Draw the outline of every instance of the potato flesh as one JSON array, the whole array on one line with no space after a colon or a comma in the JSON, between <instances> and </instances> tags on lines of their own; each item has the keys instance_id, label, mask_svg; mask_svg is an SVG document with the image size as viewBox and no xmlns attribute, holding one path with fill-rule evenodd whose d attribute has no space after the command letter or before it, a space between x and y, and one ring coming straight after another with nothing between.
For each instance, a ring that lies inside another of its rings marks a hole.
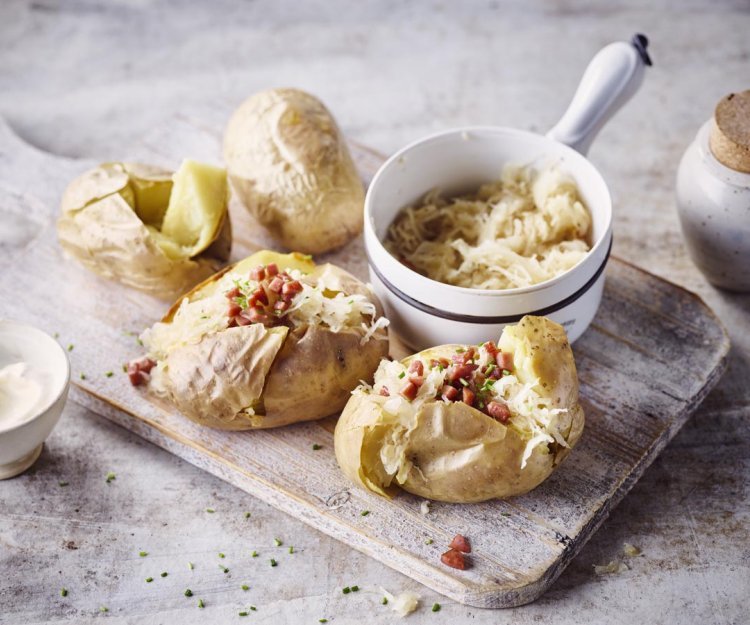
<instances>
[{"instance_id":1,"label":"potato flesh","mask_svg":"<svg viewBox=\"0 0 750 625\"><path fill-rule=\"evenodd\" d=\"M171 179L139 177L131 172L129 186L133 194L133 207L136 213L143 223L157 229L161 228L173 188L173 183Z\"/></svg>"},{"instance_id":2,"label":"potato flesh","mask_svg":"<svg viewBox=\"0 0 750 625\"><path fill-rule=\"evenodd\" d=\"M227 194L226 173L224 169L186 159L174 176L174 183L160 230L156 236L157 242L170 258L188 258L196 255L205 250L214 239L223 217Z\"/></svg>"}]
</instances>

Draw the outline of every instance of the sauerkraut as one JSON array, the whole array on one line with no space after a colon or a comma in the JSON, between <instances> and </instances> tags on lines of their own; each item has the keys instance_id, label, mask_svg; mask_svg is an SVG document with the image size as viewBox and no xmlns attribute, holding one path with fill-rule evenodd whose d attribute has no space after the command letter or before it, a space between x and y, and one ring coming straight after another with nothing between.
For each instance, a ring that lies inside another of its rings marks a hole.
<instances>
[{"instance_id":1,"label":"sauerkraut","mask_svg":"<svg viewBox=\"0 0 750 625\"><path fill-rule=\"evenodd\" d=\"M580 262L590 249L591 216L581 199L574 181L554 166L538 171L530 167L505 166L500 180L483 185L473 193L445 198L438 189L428 193L419 205L403 208L389 228L384 245L395 257L431 279L461 287L498 290L529 286L549 280L565 272Z\"/></svg>"}]
</instances>

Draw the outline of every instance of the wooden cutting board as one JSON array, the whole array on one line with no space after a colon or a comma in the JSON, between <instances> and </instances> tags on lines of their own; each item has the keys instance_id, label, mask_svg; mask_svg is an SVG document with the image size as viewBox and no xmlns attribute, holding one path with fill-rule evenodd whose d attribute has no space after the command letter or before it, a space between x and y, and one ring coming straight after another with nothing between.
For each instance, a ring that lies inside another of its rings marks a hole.
<instances>
[{"instance_id":1,"label":"wooden cutting board","mask_svg":"<svg viewBox=\"0 0 750 625\"><path fill-rule=\"evenodd\" d=\"M168 304L97 277L61 256L53 226L60 194L69 180L92 163L58 158L31 148L0 123L0 316L32 323L69 344L73 375L71 398L142 437L459 602L480 607L512 607L535 600L552 583L692 413L723 372L729 341L719 321L697 296L618 259L610 259L602 305L591 327L574 346L587 422L580 444L556 473L534 492L509 500L470 505L433 504L428 515L420 514L420 499L405 493L388 502L351 485L336 467L332 434L335 419L266 431L227 433L198 427L176 413L158 406L129 384L121 364L141 354L136 335L162 316ZM183 156L219 162L219 125L176 116L122 156L174 167ZM235 236L234 259L274 243L235 203L231 207ZM440 555L456 532L470 537L474 548L471 570L457 571L440 564ZM327 258L366 280L366 264L360 238ZM359 145L351 146L364 179L370 179L383 157ZM403 355L403 348L393 340L392 355ZM23 243L9 248L8 232Z\"/></svg>"}]
</instances>

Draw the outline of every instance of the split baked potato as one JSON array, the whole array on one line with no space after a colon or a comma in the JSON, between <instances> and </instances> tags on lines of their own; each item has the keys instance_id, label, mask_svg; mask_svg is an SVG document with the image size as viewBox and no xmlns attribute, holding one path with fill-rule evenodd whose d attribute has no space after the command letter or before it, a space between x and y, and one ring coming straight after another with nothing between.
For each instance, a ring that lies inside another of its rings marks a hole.
<instances>
[{"instance_id":1,"label":"split baked potato","mask_svg":"<svg viewBox=\"0 0 750 625\"><path fill-rule=\"evenodd\" d=\"M64 251L89 269L103 276L163 298L171 300L218 270L229 257L231 245L231 227L227 209L228 199L226 173L224 169L186 159L175 174L161 168L137 163L105 163L83 174L70 183L63 195L57 227L59 241Z\"/></svg>"},{"instance_id":2,"label":"split baked potato","mask_svg":"<svg viewBox=\"0 0 750 625\"><path fill-rule=\"evenodd\" d=\"M223 152L233 191L247 208L286 249L312 254L320 254L342 246L361 231L363 223L364 189L345 142L330 112L317 98L300 90L286 88L267 90L250 97L234 112L225 131Z\"/></svg>"},{"instance_id":3,"label":"split baked potato","mask_svg":"<svg viewBox=\"0 0 750 625\"><path fill-rule=\"evenodd\" d=\"M450 502L475 502L518 495L535 488L550 475L581 437L585 417L578 400L578 381L573 355L563 327L543 317L526 316L516 325L505 327L497 345L489 341L479 346L444 345L425 350L400 361L383 361L375 375L374 386L362 385L355 390L335 428L335 452L340 467L352 481L378 494L390 497L399 488L426 498Z\"/></svg>"},{"instance_id":4,"label":"split baked potato","mask_svg":"<svg viewBox=\"0 0 750 625\"><path fill-rule=\"evenodd\" d=\"M128 372L134 385L147 384L151 392L170 401L187 417L203 426L232 430L274 427L323 417L341 411L360 380L371 380L380 360L388 353L387 321L382 315L381 306L368 287L347 272L331 264L316 266L308 256L261 251L228 268L199 285L178 301L163 319L140 336L148 352L146 357L130 364Z\"/></svg>"}]
</instances>

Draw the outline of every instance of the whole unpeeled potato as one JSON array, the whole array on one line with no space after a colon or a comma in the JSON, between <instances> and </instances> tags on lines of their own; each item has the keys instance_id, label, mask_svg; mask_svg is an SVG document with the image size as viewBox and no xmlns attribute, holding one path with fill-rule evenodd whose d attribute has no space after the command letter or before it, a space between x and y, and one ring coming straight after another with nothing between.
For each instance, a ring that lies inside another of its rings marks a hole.
<instances>
[{"instance_id":1,"label":"whole unpeeled potato","mask_svg":"<svg viewBox=\"0 0 750 625\"><path fill-rule=\"evenodd\" d=\"M344 140L330 112L316 97L296 89L284 88L264 91L250 97L234 112L227 126L224 137L224 158L233 190L250 212L287 248L310 254L323 253L344 245L361 231L363 222L364 189Z\"/></svg>"}]
</instances>

